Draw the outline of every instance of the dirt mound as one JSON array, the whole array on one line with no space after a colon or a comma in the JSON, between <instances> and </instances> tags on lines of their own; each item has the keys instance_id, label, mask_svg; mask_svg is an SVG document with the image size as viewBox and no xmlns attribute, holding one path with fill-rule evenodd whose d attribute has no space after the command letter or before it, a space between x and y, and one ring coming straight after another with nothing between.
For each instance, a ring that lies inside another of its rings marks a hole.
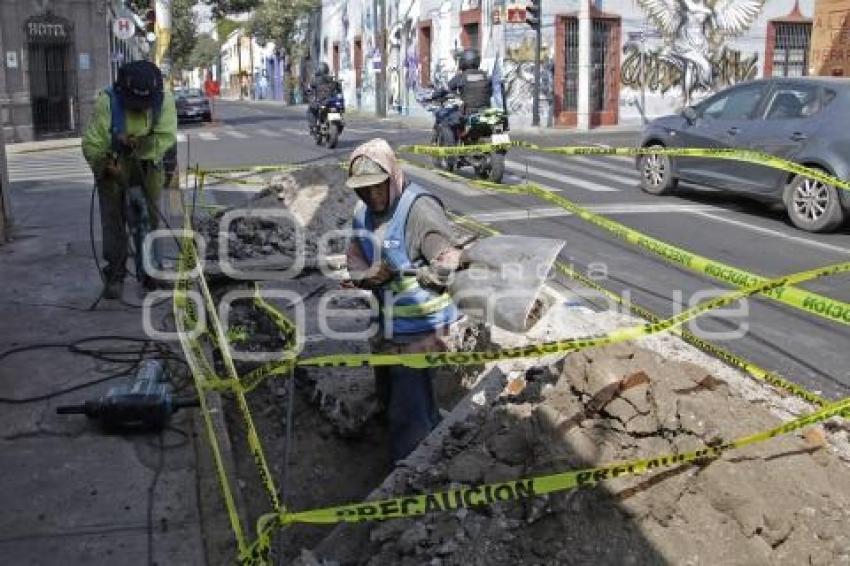
<instances>
[{"instance_id":1,"label":"dirt mound","mask_svg":"<svg viewBox=\"0 0 850 566\"><path fill-rule=\"evenodd\" d=\"M227 232L228 256L233 260L261 260L265 264L279 263L282 269L291 264L298 248L295 228L291 219L287 217L274 218L275 211L286 211L296 217L303 229L302 236L306 266L315 265L321 239L326 235L350 226L357 195L344 186L344 170L334 165L307 167L275 176L259 194L238 208L251 212L264 212L263 216L241 216L228 223ZM219 234L222 218L234 211L229 208L199 222L198 230L207 240L207 260L216 261L219 256ZM324 255L344 253L345 237L329 238Z\"/></svg>"},{"instance_id":2,"label":"dirt mound","mask_svg":"<svg viewBox=\"0 0 850 566\"><path fill-rule=\"evenodd\" d=\"M363 564L794 564L850 564L850 536L845 527L850 516L850 476L846 465L827 449L822 426L803 433L785 436L732 453L705 465L673 468L648 476L616 479L597 487L483 508L373 525L371 544L355 562ZM501 399L489 410L482 410L452 428L435 466L409 475L407 492L424 492L583 468L616 461L683 452L776 426L781 420L730 393L726 383L694 364L668 361L652 352L629 345L577 353L550 367L531 372L507 386Z\"/></svg>"}]
</instances>

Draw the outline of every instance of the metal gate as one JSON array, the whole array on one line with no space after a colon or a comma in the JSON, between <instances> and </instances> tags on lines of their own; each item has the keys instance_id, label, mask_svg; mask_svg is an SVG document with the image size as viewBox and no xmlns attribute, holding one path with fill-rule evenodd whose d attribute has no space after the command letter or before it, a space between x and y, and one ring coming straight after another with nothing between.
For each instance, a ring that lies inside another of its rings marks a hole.
<instances>
[{"instance_id":1,"label":"metal gate","mask_svg":"<svg viewBox=\"0 0 850 566\"><path fill-rule=\"evenodd\" d=\"M578 19L571 17L566 19L565 24L565 72L563 106L561 110L567 112L576 112L578 107L579 69L579 40Z\"/></svg>"},{"instance_id":2,"label":"metal gate","mask_svg":"<svg viewBox=\"0 0 850 566\"><path fill-rule=\"evenodd\" d=\"M34 134L36 138L54 137L73 133L75 127L74 110L73 106L75 88L73 82L74 74L73 64L72 25L64 19L49 15L29 20L26 25L28 44L28 70Z\"/></svg>"}]
</instances>

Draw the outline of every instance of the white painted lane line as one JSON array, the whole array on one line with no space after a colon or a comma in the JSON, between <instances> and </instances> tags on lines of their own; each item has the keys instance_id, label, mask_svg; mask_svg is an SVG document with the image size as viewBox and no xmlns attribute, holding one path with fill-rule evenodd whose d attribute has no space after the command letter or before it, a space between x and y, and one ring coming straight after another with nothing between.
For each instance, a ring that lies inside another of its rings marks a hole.
<instances>
[{"instance_id":1,"label":"white painted lane line","mask_svg":"<svg viewBox=\"0 0 850 566\"><path fill-rule=\"evenodd\" d=\"M201 132L197 134L199 138L205 141L218 141L220 138L213 133L211 132Z\"/></svg>"},{"instance_id":2,"label":"white painted lane line","mask_svg":"<svg viewBox=\"0 0 850 566\"><path fill-rule=\"evenodd\" d=\"M627 203L621 204L586 205L582 207L596 214L609 215L649 214L666 213L695 213L706 210L717 210L713 207L708 205L659 205L651 203ZM525 209L519 208L469 213L470 217L483 222L520 220L527 219L572 216L571 212L558 207L542 207Z\"/></svg>"},{"instance_id":3,"label":"white painted lane line","mask_svg":"<svg viewBox=\"0 0 850 566\"><path fill-rule=\"evenodd\" d=\"M298 129L292 128L281 128L280 131L295 135L297 135L307 133L305 129L304 131Z\"/></svg>"},{"instance_id":4,"label":"white painted lane line","mask_svg":"<svg viewBox=\"0 0 850 566\"><path fill-rule=\"evenodd\" d=\"M804 237L787 234L783 232L760 226L755 225L751 223L728 218L706 211L693 211L694 214L716 221L738 226L752 231L771 235L773 237L813 247L827 250L845 255L850 255L850 249L844 246L840 246L814 240L808 239Z\"/></svg>"},{"instance_id":5,"label":"white painted lane line","mask_svg":"<svg viewBox=\"0 0 850 566\"><path fill-rule=\"evenodd\" d=\"M579 163L561 162L553 163L548 159L537 156L529 156L524 158L531 162L554 166L567 171L574 175L589 174L599 178L608 180L622 185L626 188L633 188L636 183L636 173L630 177L624 173L620 173L614 174L598 170L597 164L593 164L583 165Z\"/></svg>"},{"instance_id":6,"label":"white painted lane line","mask_svg":"<svg viewBox=\"0 0 850 566\"><path fill-rule=\"evenodd\" d=\"M614 173L629 175L637 175L637 170L632 160L625 164L620 164L612 162L603 158L596 158L583 156L564 157L570 163L574 162L585 166L602 169Z\"/></svg>"},{"instance_id":7,"label":"white painted lane line","mask_svg":"<svg viewBox=\"0 0 850 566\"><path fill-rule=\"evenodd\" d=\"M566 184L570 187L575 187L594 192L618 192L620 189L595 183L565 174L558 174L535 167L527 167L528 174L560 182ZM526 165L512 160L506 160L506 165L514 169L514 173L522 175L526 170Z\"/></svg>"},{"instance_id":8,"label":"white painted lane line","mask_svg":"<svg viewBox=\"0 0 850 566\"><path fill-rule=\"evenodd\" d=\"M279 132L278 132L265 128L260 128L256 130L260 134L269 137L279 138L283 136L284 135Z\"/></svg>"},{"instance_id":9,"label":"white painted lane line","mask_svg":"<svg viewBox=\"0 0 850 566\"><path fill-rule=\"evenodd\" d=\"M230 136L237 139L245 139L249 138L249 136L237 130L231 129L227 129L223 131Z\"/></svg>"},{"instance_id":10,"label":"white painted lane line","mask_svg":"<svg viewBox=\"0 0 850 566\"><path fill-rule=\"evenodd\" d=\"M217 192L244 193L251 194L255 194L263 191L265 187L248 185L218 185L206 186L205 184L204 191Z\"/></svg>"},{"instance_id":11,"label":"white painted lane line","mask_svg":"<svg viewBox=\"0 0 850 566\"><path fill-rule=\"evenodd\" d=\"M176 135L176 139L177 143L183 143L187 142L187 134L183 132L178 132Z\"/></svg>"}]
</instances>

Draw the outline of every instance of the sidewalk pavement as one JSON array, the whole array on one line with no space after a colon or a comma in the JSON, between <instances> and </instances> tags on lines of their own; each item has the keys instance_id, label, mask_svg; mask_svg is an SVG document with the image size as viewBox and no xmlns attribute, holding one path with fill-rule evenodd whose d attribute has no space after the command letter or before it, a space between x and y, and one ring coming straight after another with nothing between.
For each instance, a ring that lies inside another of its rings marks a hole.
<instances>
[{"instance_id":1,"label":"sidewalk pavement","mask_svg":"<svg viewBox=\"0 0 850 566\"><path fill-rule=\"evenodd\" d=\"M105 564L144 565L206 565L200 506L204 499L219 496L199 488L196 456L208 450L201 435L196 437L194 416L190 409L176 414L165 434L123 436L103 434L94 422L81 415L56 415L56 407L99 397L122 379L112 379L93 385L85 384L131 368L147 338L142 329L142 310L128 305L141 303L135 281L127 280L123 303L103 300L95 311L88 310L102 288L93 262L89 234L90 184L54 181L13 183L10 191L17 217L11 241L0 248L0 406L0 502L0 555L4 564L50 566ZM112 361L73 353L68 346L76 343L87 350L112 351ZM168 300L152 314L156 324L171 307ZM94 234L99 235L99 219L96 214ZM224 556L215 556L212 563L224 563ZM78 342L95 336L106 337L95 341ZM156 354L148 343L147 356ZM116 356L129 362L113 363Z\"/></svg>"}]
</instances>

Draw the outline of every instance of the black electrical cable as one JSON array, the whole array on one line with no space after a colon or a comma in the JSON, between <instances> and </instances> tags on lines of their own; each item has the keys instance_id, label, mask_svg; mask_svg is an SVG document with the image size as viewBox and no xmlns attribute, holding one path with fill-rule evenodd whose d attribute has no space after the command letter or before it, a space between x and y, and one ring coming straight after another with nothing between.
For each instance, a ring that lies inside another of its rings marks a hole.
<instances>
[{"instance_id":1,"label":"black electrical cable","mask_svg":"<svg viewBox=\"0 0 850 566\"><path fill-rule=\"evenodd\" d=\"M31 397L21 398L0 397L0 404L25 404L43 401L83 389L131 374L137 371L142 361L150 354L158 354L157 359L186 363L171 350L160 343L145 338L118 336L91 336L68 343L49 343L26 345L13 348L0 353L0 361L14 354L45 349L63 349L73 354L85 356L101 362L117 364L130 364L128 369L113 373L79 384ZM112 350L82 347L86 344L105 341L119 341L141 343L142 347L138 350ZM178 392L187 388L190 380L185 380L181 383L173 382L174 390Z\"/></svg>"}]
</instances>

